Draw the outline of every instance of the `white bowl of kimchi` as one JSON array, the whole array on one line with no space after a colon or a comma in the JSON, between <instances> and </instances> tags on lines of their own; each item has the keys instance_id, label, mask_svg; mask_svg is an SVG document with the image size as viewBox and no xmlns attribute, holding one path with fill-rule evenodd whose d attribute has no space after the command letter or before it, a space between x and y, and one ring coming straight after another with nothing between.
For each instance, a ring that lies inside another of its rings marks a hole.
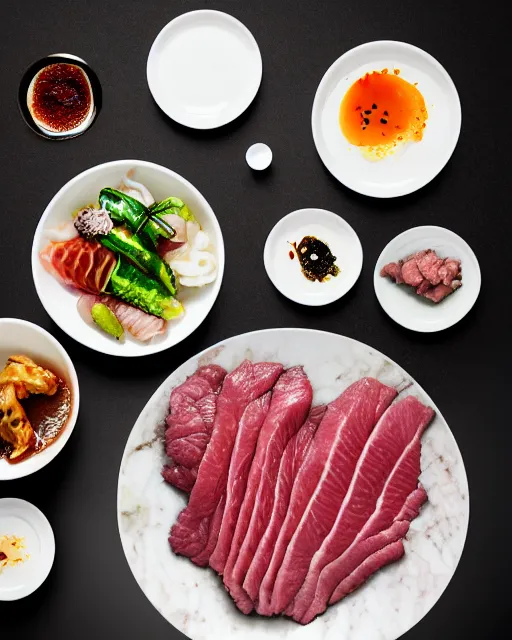
<instances>
[{"instance_id":1,"label":"white bowl of kimchi","mask_svg":"<svg viewBox=\"0 0 512 640\"><path fill-rule=\"evenodd\" d=\"M32 270L35 287L42 304L55 323L70 336L82 344L102 353L127 357L147 355L165 350L179 343L191 334L205 319L218 296L224 271L224 243L219 223L210 205L198 190L184 178L171 170L150 162L135 160L121 160L106 163L93 167L81 173L64 185L47 206L36 229L32 250ZM142 341L135 338L126 330L123 340L117 340L91 322L85 322L77 307L77 303L84 291L68 285L52 271L41 257L42 252L48 253L49 242L57 240L53 232L72 220L73 212L98 202L99 191L106 187L118 188L129 171L131 177L146 188L157 202L173 196L182 200L193 215L208 238L216 267L215 280L203 286L181 286L176 296L184 308L184 313L177 318L168 321L161 331L149 340Z\"/></svg>"}]
</instances>

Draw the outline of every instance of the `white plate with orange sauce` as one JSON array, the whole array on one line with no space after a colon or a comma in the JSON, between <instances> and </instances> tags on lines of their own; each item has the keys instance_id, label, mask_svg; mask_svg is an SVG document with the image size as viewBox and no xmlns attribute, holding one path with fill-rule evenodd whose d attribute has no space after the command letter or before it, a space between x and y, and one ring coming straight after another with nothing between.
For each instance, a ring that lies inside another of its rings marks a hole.
<instances>
[{"instance_id":1,"label":"white plate with orange sauce","mask_svg":"<svg viewBox=\"0 0 512 640\"><path fill-rule=\"evenodd\" d=\"M322 79L315 95L312 113L312 130L317 151L328 170L344 185L363 195L385 198L401 196L415 191L430 182L442 169L451 157L458 140L461 124L461 107L456 87L447 72L436 59L421 49L405 43L393 41L376 41L359 46L345 53L332 64Z\"/></svg>"}]
</instances>

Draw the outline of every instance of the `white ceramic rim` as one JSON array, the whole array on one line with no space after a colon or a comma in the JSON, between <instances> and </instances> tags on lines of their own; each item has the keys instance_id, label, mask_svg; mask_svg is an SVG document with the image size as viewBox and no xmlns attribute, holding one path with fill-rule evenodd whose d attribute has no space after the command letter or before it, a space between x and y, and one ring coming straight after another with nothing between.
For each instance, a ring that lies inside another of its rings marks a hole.
<instances>
[{"instance_id":1,"label":"white ceramic rim","mask_svg":"<svg viewBox=\"0 0 512 640\"><path fill-rule=\"evenodd\" d=\"M326 306L340 299L348 293L353 287L359 278L362 270L364 259L363 248L359 237L351 225L343 218L332 211L315 207L306 207L292 211L278 221L271 230L268 235L265 243L263 255L264 264L267 275L272 283L283 296L297 304L305 306ZM361 256L360 264L353 282L346 291L327 301L319 300L313 297L309 299L299 300L288 295L271 275L269 249L272 236L276 233L286 220L295 215L309 210L310 209L315 209L329 215L334 216L346 225L357 241Z\"/></svg>"},{"instance_id":2,"label":"white ceramic rim","mask_svg":"<svg viewBox=\"0 0 512 640\"><path fill-rule=\"evenodd\" d=\"M28 476L43 468L53 460L63 449L70 437L74 429L78 415L80 400L80 396L78 378L72 361L63 346L47 331L41 327L28 321L15 318L0 318L0 330L3 324L13 323L28 327L36 333L43 335L55 348L60 354L66 364L66 374L69 379L68 381L71 386L72 396L72 409L67 422L62 433L53 444L46 449L44 458L37 454L27 459L31 461L31 466L35 467L28 471L23 461L19 463L13 464L0 460L0 463L7 465L11 473L8 477L3 477L0 473L0 482L3 480L11 480Z\"/></svg>"},{"instance_id":3,"label":"white ceramic rim","mask_svg":"<svg viewBox=\"0 0 512 640\"><path fill-rule=\"evenodd\" d=\"M225 252L222 231L217 218L211 206L199 190L179 174L170 169L152 162L140 160L127 160L123 159L105 162L94 166L80 173L66 183L55 195L46 207L40 219L35 232L32 247L31 258L33 282L40 301L48 314L52 319L65 333L78 342L89 348L104 354L122 357L139 357L163 351L175 346L192 334L207 317L216 301L222 284L225 264ZM40 239L44 232L44 225L51 209L64 192L71 188L81 179L85 176L95 172L99 172L110 165L118 165L127 169L140 167L153 168L163 171L172 177L180 181L188 188L195 193L196 197L201 201L204 208L209 211L212 225L215 229L219 239L218 243L216 238L217 266L217 276L215 281L211 284L213 295L210 306L201 321L195 326L191 327L189 332L178 341L167 344L163 343L147 344L143 352L136 354L131 354L120 352L100 350L73 336L68 332L66 327L62 326L50 307L44 302L35 277L36 265L39 269L39 251L38 247Z\"/></svg>"},{"instance_id":4,"label":"white ceramic rim","mask_svg":"<svg viewBox=\"0 0 512 640\"><path fill-rule=\"evenodd\" d=\"M480 292L481 286L481 273L478 260L474 252L468 243L460 236L454 232L446 228L434 225L425 225L423 226L413 227L399 234L389 241L379 255L374 270L374 288L375 294L382 308L391 319L401 326L409 330L421 333L433 333L444 330L453 326L462 320L469 312L475 304ZM406 236L414 230L437 231L442 231L445 235L450 235L459 242L465 245L468 252L475 261L478 277L478 281L476 287L475 297L472 303L460 317L440 327L435 327L431 329L422 329L408 325L400 315L394 313L393 310L384 305L377 285L377 279L381 277L379 271L378 266L390 244Z\"/></svg>"},{"instance_id":5,"label":"white ceramic rim","mask_svg":"<svg viewBox=\"0 0 512 640\"><path fill-rule=\"evenodd\" d=\"M176 17L164 26L158 34L151 47L148 56L146 67L146 75L149 88L153 98L159 107L168 117L182 125L192 129L207 130L218 128L224 126L233 121L246 111L256 96L260 87L263 73L263 63L260 49L256 40L250 30L239 20L233 16L223 11L207 9L199 9L186 12ZM177 23L190 17L191 14L199 15L216 15L230 21L246 35L252 43L259 58L259 78L252 95L250 99L244 107L235 115L219 122L213 125L197 123L193 124L171 114L163 104L157 98L158 93L150 80L150 66L157 47L171 29L175 27Z\"/></svg>"},{"instance_id":6,"label":"white ceramic rim","mask_svg":"<svg viewBox=\"0 0 512 640\"><path fill-rule=\"evenodd\" d=\"M17 498L8 497L0 499L0 503L4 502L17 504L26 511L32 511L40 519L45 530L45 534L49 543L49 551L43 556L44 568L38 578L31 586L14 597L6 598L0 597L0 601L16 601L30 595L38 589L44 582L47 578L53 565L55 554L55 537L50 523L48 519L40 509L28 501ZM30 562L30 557L27 561Z\"/></svg>"},{"instance_id":7,"label":"white ceramic rim","mask_svg":"<svg viewBox=\"0 0 512 640\"><path fill-rule=\"evenodd\" d=\"M451 77L439 61L430 54L419 47L401 41L387 40L381 40L362 44L347 51L334 61L322 78L316 92L313 103L311 121L312 131L315 147L324 165L335 178L345 186L362 195L380 198L391 198L406 195L422 188L436 177L448 163L456 147L460 133L462 121L462 115L460 99L455 85ZM321 105L324 99L324 94L327 86L332 77L336 74L342 60L349 55L353 55L375 45L394 45L400 48L408 49L423 57L442 74L453 91L455 101L454 105L458 112L458 125L456 133L453 138L453 142L445 159L429 173L422 174L424 178L410 188L406 188L397 193L390 193L386 191L378 192L367 189L362 189L349 180L342 180L335 170L330 167L328 157L322 153L321 146L320 119Z\"/></svg>"}]
</instances>

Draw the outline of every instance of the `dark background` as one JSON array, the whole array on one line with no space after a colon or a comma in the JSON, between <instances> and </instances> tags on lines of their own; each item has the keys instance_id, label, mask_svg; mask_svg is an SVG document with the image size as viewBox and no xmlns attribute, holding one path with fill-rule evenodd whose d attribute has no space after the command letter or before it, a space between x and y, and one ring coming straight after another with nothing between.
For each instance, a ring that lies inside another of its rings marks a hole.
<instances>
[{"instance_id":1,"label":"dark background","mask_svg":"<svg viewBox=\"0 0 512 640\"><path fill-rule=\"evenodd\" d=\"M470 486L471 520L465 551L454 579L432 612L404 637L410 640L441 638L500 638L509 591L500 584L509 543L498 514L510 511L510 471L509 366L504 352L510 347L506 265L510 266L510 209L507 190L511 101L506 98L509 24L495 2L480 3L476 13L465 3L448 0L423 3L391 0L219 0L215 2L165 0L3 1L0 25L0 121L1 151L0 264L2 277L0 315L27 319L49 330L65 347L76 365L82 393L77 427L63 454L34 476L0 484L0 496L22 497L38 505L51 521L56 537L56 560L48 580L27 600L0 604L0 636L32 639L109 637L166 639L180 637L145 598L132 576L121 549L116 519L117 474L126 439L140 411L155 389L179 365L199 351L227 337L256 329L293 326L333 331L366 342L401 364L432 396L456 436L465 461ZM164 353L130 361L99 355L72 341L47 317L34 291L29 260L33 233L44 208L57 190L76 174L100 162L136 157L168 166L190 180L210 202L222 226L226 248L226 270L220 296L207 320L184 343ZM460 139L451 161L435 180L416 194L386 201L362 197L344 188L325 170L314 148L310 126L311 104L320 79L332 62L351 47L376 39L404 40L427 50L447 68L459 91L464 115ZM197 7L225 10L243 21L259 42L264 64L263 84L252 106L237 121L220 130L199 133L174 124L154 105L147 86L145 72L148 49L161 28L176 15ZM480 261L483 279L480 297L472 311L454 328L431 335L410 332L393 323L380 308L373 291L372 276L375 262L384 245L405 228L427 224L441 225L456 231L472 246ZM355 228L363 243L365 264L359 281L347 296L326 308L305 308L280 296L265 275L262 258L263 244L272 226L289 211L311 205L337 211ZM95 125L84 135L71 141L51 142L38 137L23 123L16 105L17 86L27 65L55 51L81 55L99 75L103 88L103 108ZM244 163L245 149L255 141L265 141L273 148L274 162L267 175L254 175Z\"/></svg>"}]
</instances>

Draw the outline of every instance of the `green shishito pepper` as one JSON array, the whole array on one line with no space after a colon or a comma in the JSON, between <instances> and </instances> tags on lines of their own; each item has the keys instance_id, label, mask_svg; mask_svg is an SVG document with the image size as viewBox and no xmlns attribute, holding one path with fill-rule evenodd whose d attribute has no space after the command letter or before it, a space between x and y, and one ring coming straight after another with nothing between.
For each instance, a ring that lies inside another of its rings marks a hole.
<instances>
[{"instance_id":1,"label":"green shishito pepper","mask_svg":"<svg viewBox=\"0 0 512 640\"><path fill-rule=\"evenodd\" d=\"M167 320L174 318L182 314L184 310L180 302L170 294L161 283L147 276L120 255L107 287L107 292L142 310Z\"/></svg>"},{"instance_id":2,"label":"green shishito pepper","mask_svg":"<svg viewBox=\"0 0 512 640\"><path fill-rule=\"evenodd\" d=\"M96 236L102 245L118 254L122 254L148 275L155 278L161 282L172 295L176 295L176 283L174 274L170 266L157 255L146 248L139 237L122 227L115 227L106 235L102 235Z\"/></svg>"},{"instance_id":3,"label":"green shishito pepper","mask_svg":"<svg viewBox=\"0 0 512 640\"><path fill-rule=\"evenodd\" d=\"M169 233L152 220L147 220L150 214L149 210L144 204L128 195L109 187L101 189L99 196L99 201L100 207L106 210L109 214L114 223L124 224L134 233L138 232L144 245L152 249L156 248L158 241L161 237L168 239L172 238L173 234Z\"/></svg>"},{"instance_id":4,"label":"green shishito pepper","mask_svg":"<svg viewBox=\"0 0 512 640\"><path fill-rule=\"evenodd\" d=\"M151 213L160 217L169 214L176 214L186 221L197 222L196 219L182 200L175 197L170 197L155 203L150 206L149 209Z\"/></svg>"}]
</instances>

